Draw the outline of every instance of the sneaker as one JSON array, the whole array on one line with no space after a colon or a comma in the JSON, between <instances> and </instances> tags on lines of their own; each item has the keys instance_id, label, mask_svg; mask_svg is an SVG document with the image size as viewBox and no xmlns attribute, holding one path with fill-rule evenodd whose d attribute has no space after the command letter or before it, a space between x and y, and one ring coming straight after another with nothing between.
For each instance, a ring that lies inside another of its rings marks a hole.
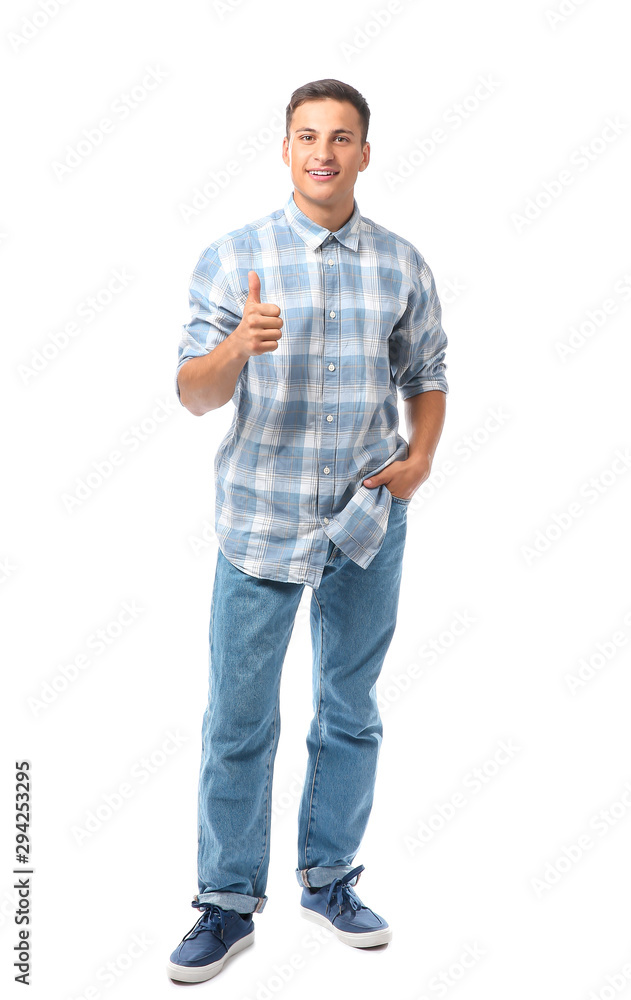
<instances>
[{"instance_id":1,"label":"sneaker","mask_svg":"<svg viewBox=\"0 0 631 1000\"><path fill-rule=\"evenodd\" d=\"M204 911L194 926L185 936L171 955L167 968L167 973L172 980L183 982L199 982L207 980L219 973L227 959L254 942L254 923L251 914L242 915L234 910L227 910L213 904L206 904L193 900L191 905Z\"/></svg>"},{"instance_id":2,"label":"sneaker","mask_svg":"<svg viewBox=\"0 0 631 1000\"><path fill-rule=\"evenodd\" d=\"M307 919L330 929L340 941L354 947L371 947L390 942L393 933L386 921L379 915L363 904L352 887L348 883L365 869L362 864L345 875L318 889L304 887L301 900L301 914Z\"/></svg>"}]
</instances>

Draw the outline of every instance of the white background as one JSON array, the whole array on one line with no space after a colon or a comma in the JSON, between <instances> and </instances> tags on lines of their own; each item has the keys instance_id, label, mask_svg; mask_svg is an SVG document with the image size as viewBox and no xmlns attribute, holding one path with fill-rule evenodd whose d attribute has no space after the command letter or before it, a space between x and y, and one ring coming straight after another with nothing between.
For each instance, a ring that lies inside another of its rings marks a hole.
<instances>
[{"instance_id":1,"label":"white background","mask_svg":"<svg viewBox=\"0 0 631 1000\"><path fill-rule=\"evenodd\" d=\"M47 16L33 0L8 0L2 11L3 173L0 254L5 350L0 379L3 435L0 605L4 623L3 816L0 875L0 980L11 996L24 995L13 981L14 760L32 761L32 996L50 998L166 996L177 990L163 969L170 953L196 919L196 790L207 665L207 629L215 558L213 457L232 417L231 403L199 420L176 404L173 382L181 325L188 321L188 279L200 253L214 238L282 206L293 188L281 155L285 105L298 85L329 76L352 83L370 103L372 160L354 188L361 213L415 243L436 275L449 342L447 419L431 476L410 504L399 624L380 679L384 736L373 813L356 863L364 863L360 896L393 925L393 943L373 951L352 950L299 917L295 825L311 714L308 586L284 665L267 908L255 917L257 941L200 991L245 1000L341 995L421 997L607 998L629 989L630 679L629 501L631 496L628 321L631 309L629 12L625 2L403 2L378 23L386 3L304 4L248 0L225 4L69 0ZM115 127L60 177L55 169L108 114ZM116 449L122 461L69 510L68 497ZM209 180L233 159L240 168L216 197ZM104 802L126 781L132 792L108 817ZM113 638L124 601L143 610ZM133 90L137 106L123 118L112 110ZM105 651L90 650L91 635L109 627ZM445 804L459 791L461 804L448 819ZM101 310L90 319L86 303L98 293ZM444 141L419 150L438 128ZM106 817L86 834L89 813ZM82 670L69 668L81 653L90 657ZM201 207L184 219L196 193Z\"/></svg>"}]
</instances>

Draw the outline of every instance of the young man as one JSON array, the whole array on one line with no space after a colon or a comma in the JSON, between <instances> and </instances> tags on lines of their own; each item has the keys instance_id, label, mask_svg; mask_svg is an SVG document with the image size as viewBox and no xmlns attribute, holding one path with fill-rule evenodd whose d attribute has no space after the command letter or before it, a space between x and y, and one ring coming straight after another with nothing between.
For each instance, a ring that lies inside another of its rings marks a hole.
<instances>
[{"instance_id":1,"label":"young man","mask_svg":"<svg viewBox=\"0 0 631 1000\"><path fill-rule=\"evenodd\" d=\"M191 317L179 345L176 387L181 403L198 417L233 400L236 413L215 457L217 553L209 629L209 698L203 721L198 810L198 894L191 903L202 915L171 955L167 974L177 981L202 981L219 973L226 959L254 941L253 913L264 909L269 856L273 769L280 731L279 694L282 666L305 585L311 586L313 717L307 737L308 763L298 818L298 867L302 915L331 929L342 942L360 948L389 942L392 933L385 919L364 904L353 888L364 868L353 864L371 812L382 727L374 688L395 629L408 503L428 475L444 422L446 387L444 355L447 343L432 272L414 245L361 215L353 194L356 177L369 166L368 105L355 89L337 80L321 80L297 89L288 104L283 160L290 168L293 190L284 207L214 241L202 254L190 280ZM397 389L405 401L409 445L398 432Z\"/></svg>"}]
</instances>

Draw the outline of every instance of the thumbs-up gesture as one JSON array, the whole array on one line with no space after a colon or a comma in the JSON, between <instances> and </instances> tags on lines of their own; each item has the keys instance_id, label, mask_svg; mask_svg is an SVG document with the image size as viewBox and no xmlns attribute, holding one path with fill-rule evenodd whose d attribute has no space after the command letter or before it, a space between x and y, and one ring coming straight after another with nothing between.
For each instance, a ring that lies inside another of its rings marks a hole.
<instances>
[{"instance_id":1,"label":"thumbs-up gesture","mask_svg":"<svg viewBox=\"0 0 631 1000\"><path fill-rule=\"evenodd\" d=\"M252 270L248 272L248 295L244 307L242 320L230 336L235 338L240 353L247 357L257 355L277 349L279 340L282 335L281 330L284 321L280 318L280 309L278 305L267 303L261 303L260 295L261 287L260 279L256 271Z\"/></svg>"}]
</instances>

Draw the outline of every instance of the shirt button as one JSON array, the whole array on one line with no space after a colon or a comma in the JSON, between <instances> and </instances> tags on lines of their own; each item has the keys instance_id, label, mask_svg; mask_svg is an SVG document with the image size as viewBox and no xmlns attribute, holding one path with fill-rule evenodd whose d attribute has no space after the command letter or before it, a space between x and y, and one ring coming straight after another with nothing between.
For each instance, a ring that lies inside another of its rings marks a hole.
<instances>
[{"instance_id":1,"label":"shirt button","mask_svg":"<svg viewBox=\"0 0 631 1000\"><path fill-rule=\"evenodd\" d=\"M332 266L334 264L334 260L332 259L328 259L327 263Z\"/></svg>"},{"instance_id":2,"label":"shirt button","mask_svg":"<svg viewBox=\"0 0 631 1000\"><path fill-rule=\"evenodd\" d=\"M328 368L330 371L334 371L335 369L335 365L332 363L331 362L328 366Z\"/></svg>"},{"instance_id":3,"label":"shirt button","mask_svg":"<svg viewBox=\"0 0 631 1000\"><path fill-rule=\"evenodd\" d=\"M336 314L334 311L330 311L329 315L330 317L331 318L335 318Z\"/></svg>"},{"instance_id":4,"label":"shirt button","mask_svg":"<svg viewBox=\"0 0 631 1000\"><path fill-rule=\"evenodd\" d=\"M330 472L330 468L327 466L325 466L323 470L324 474L327 474L327 476Z\"/></svg>"},{"instance_id":5,"label":"shirt button","mask_svg":"<svg viewBox=\"0 0 631 1000\"><path fill-rule=\"evenodd\" d=\"M325 524L327 524L329 523L329 519L326 517L324 517L323 520Z\"/></svg>"},{"instance_id":6,"label":"shirt button","mask_svg":"<svg viewBox=\"0 0 631 1000\"><path fill-rule=\"evenodd\" d=\"M326 418L328 422L331 422L333 420L333 416L329 414Z\"/></svg>"}]
</instances>

